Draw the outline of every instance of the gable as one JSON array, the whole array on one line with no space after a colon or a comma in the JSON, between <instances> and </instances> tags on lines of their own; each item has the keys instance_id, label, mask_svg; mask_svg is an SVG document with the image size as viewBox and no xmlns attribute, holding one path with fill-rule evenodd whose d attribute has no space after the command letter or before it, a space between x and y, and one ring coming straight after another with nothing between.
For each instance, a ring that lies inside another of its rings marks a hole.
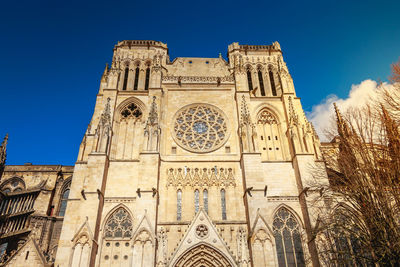
<instances>
[{"instance_id":1,"label":"gable","mask_svg":"<svg viewBox=\"0 0 400 267\"><path fill-rule=\"evenodd\" d=\"M207 250L211 250L220 255L224 257L226 261L230 263L231 266L237 266L237 265L232 252L229 249L225 241L221 237L218 232L215 226L205 211L201 208L190 225L187 231L179 245L173 253L170 262L170 266L175 266L179 261L180 263L182 257L185 257L189 251L198 249L199 248ZM201 245L205 245L202 248Z\"/></svg>"}]
</instances>

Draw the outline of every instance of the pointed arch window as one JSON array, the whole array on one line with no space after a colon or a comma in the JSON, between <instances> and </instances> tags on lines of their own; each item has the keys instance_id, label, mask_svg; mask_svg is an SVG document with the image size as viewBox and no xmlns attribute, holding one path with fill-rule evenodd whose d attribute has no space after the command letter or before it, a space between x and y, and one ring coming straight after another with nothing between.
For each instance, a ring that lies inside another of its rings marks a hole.
<instances>
[{"instance_id":1,"label":"pointed arch window","mask_svg":"<svg viewBox=\"0 0 400 267\"><path fill-rule=\"evenodd\" d=\"M67 206L68 196L69 198L70 189L68 188L66 189L65 189L61 196L60 205L58 215L59 216L63 217L65 214Z\"/></svg>"},{"instance_id":2,"label":"pointed arch window","mask_svg":"<svg viewBox=\"0 0 400 267\"><path fill-rule=\"evenodd\" d=\"M221 196L221 206L222 220L226 220L227 219L226 208L226 196L224 188L223 190L222 188L220 192Z\"/></svg>"},{"instance_id":3,"label":"pointed arch window","mask_svg":"<svg viewBox=\"0 0 400 267\"><path fill-rule=\"evenodd\" d=\"M146 71L145 80L145 90L148 90L149 88L150 72L150 67L147 67Z\"/></svg>"},{"instance_id":4,"label":"pointed arch window","mask_svg":"<svg viewBox=\"0 0 400 267\"><path fill-rule=\"evenodd\" d=\"M197 188L194 193L195 195L194 194L195 202L195 212L196 214L199 210L199 191Z\"/></svg>"},{"instance_id":5,"label":"pointed arch window","mask_svg":"<svg viewBox=\"0 0 400 267\"><path fill-rule=\"evenodd\" d=\"M261 96L265 96L265 91L263 77L261 70L258 70L258 77L260 86Z\"/></svg>"},{"instance_id":6,"label":"pointed arch window","mask_svg":"<svg viewBox=\"0 0 400 267\"><path fill-rule=\"evenodd\" d=\"M205 212L208 214L208 191L209 190L205 189L203 191L203 203Z\"/></svg>"},{"instance_id":7,"label":"pointed arch window","mask_svg":"<svg viewBox=\"0 0 400 267\"><path fill-rule=\"evenodd\" d=\"M272 93L273 96L277 96L276 87L274 79L274 76L272 70L269 70L269 75L271 87Z\"/></svg>"},{"instance_id":8,"label":"pointed arch window","mask_svg":"<svg viewBox=\"0 0 400 267\"><path fill-rule=\"evenodd\" d=\"M123 86L124 87L121 89L125 91L127 87L127 83L129 74L129 68L127 67L125 68L124 77Z\"/></svg>"},{"instance_id":9,"label":"pointed arch window","mask_svg":"<svg viewBox=\"0 0 400 267\"><path fill-rule=\"evenodd\" d=\"M247 75L248 85L249 91L252 91L253 89L252 79L251 75L251 71L249 70L247 70Z\"/></svg>"},{"instance_id":10,"label":"pointed arch window","mask_svg":"<svg viewBox=\"0 0 400 267\"><path fill-rule=\"evenodd\" d=\"M138 85L140 70L139 71L139 66L137 66L135 72L134 88L134 90L138 90Z\"/></svg>"},{"instance_id":11,"label":"pointed arch window","mask_svg":"<svg viewBox=\"0 0 400 267\"><path fill-rule=\"evenodd\" d=\"M179 189L177 192L177 219L179 222L182 218L182 191Z\"/></svg>"},{"instance_id":12,"label":"pointed arch window","mask_svg":"<svg viewBox=\"0 0 400 267\"><path fill-rule=\"evenodd\" d=\"M133 226L132 219L128 211L121 207L122 208L119 208L115 211L113 213L108 219L105 225L105 237L108 238L131 238L132 236L133 230Z\"/></svg>"},{"instance_id":13,"label":"pointed arch window","mask_svg":"<svg viewBox=\"0 0 400 267\"><path fill-rule=\"evenodd\" d=\"M274 218L273 225L273 231L275 239L278 259L279 267L285 267L294 266L301 267L305 266L304 254L303 253L302 244L299 225L296 219L292 213L285 208L281 207L277 212Z\"/></svg>"}]
</instances>

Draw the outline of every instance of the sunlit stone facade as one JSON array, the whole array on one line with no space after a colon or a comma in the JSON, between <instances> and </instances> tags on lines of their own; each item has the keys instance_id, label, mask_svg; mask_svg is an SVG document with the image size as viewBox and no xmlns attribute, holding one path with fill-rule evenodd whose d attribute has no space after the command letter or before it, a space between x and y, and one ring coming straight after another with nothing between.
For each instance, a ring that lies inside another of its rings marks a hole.
<instances>
[{"instance_id":1,"label":"sunlit stone facade","mask_svg":"<svg viewBox=\"0 0 400 267\"><path fill-rule=\"evenodd\" d=\"M316 218L303 185L315 169L323 170L319 140L312 127L305 117L278 42L268 45L241 45L234 43L228 46L227 58L188 58L180 57L170 60L166 44L154 41L121 41L115 47L111 65L106 67L102 76L92 119L83 137L74 169L70 192L54 266L233 266L319 266L312 233Z\"/></svg>"}]
</instances>

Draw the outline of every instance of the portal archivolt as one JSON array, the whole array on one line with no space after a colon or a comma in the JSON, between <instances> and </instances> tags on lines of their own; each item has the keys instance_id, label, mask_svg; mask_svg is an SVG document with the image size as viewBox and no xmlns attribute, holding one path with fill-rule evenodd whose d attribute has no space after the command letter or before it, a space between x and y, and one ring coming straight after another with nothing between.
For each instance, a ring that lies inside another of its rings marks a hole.
<instances>
[{"instance_id":1,"label":"portal archivolt","mask_svg":"<svg viewBox=\"0 0 400 267\"><path fill-rule=\"evenodd\" d=\"M231 263L226 259L227 258L215 249L209 246L204 244L199 245L190 249L183 254L180 258L175 265L175 267L233 267Z\"/></svg>"}]
</instances>

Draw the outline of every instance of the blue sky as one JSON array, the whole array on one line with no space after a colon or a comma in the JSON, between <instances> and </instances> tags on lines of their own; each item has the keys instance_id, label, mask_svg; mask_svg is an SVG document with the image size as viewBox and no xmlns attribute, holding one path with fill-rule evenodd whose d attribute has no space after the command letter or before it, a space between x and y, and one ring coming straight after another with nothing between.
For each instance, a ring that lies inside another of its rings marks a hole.
<instances>
[{"instance_id":1,"label":"blue sky","mask_svg":"<svg viewBox=\"0 0 400 267\"><path fill-rule=\"evenodd\" d=\"M37 164L55 164L72 165L76 160L79 145L92 114L100 79L105 63L111 61L113 47L119 39L150 39L168 43L171 59L178 56L217 57L219 53L226 55L228 45L233 42L244 44L270 44L276 40L280 42L286 62L293 77L297 93L302 99L303 108L309 112L330 95L345 99L353 85L368 79L385 81L390 74L390 64L398 60L400 56L400 1L196 1L91 1L3 1L0 13L0 51L1 55L0 76L1 103L0 137L10 133L7 164L20 164L30 162Z\"/></svg>"}]
</instances>

